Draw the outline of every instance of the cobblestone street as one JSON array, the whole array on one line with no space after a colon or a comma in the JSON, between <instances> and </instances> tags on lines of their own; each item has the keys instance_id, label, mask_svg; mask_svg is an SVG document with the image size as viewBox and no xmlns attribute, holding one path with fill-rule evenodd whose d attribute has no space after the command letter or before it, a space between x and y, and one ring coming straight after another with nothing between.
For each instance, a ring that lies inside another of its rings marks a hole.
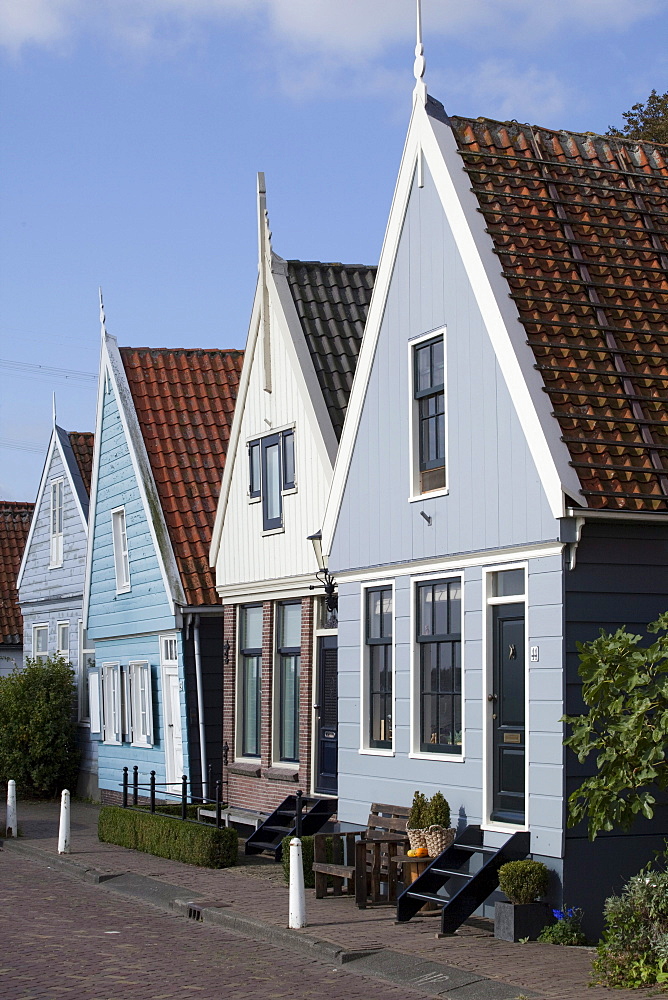
<instances>
[{"instance_id":1,"label":"cobblestone street","mask_svg":"<svg viewBox=\"0 0 668 1000\"><path fill-rule=\"evenodd\" d=\"M0 851L0 880L3 902L0 920L0 997L4 1000L165 1000L220 1000L223 996L240 1000L286 998L342 1000L397 1000L407 995L407 990L348 973L316 961L163 912L141 901L129 900L16 855Z\"/></svg>"}]
</instances>

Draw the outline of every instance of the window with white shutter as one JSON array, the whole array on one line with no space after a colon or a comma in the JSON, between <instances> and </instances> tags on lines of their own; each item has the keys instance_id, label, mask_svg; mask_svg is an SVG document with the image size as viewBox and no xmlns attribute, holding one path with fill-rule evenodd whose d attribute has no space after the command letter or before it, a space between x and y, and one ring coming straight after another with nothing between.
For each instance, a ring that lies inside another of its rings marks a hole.
<instances>
[{"instance_id":1,"label":"window with white shutter","mask_svg":"<svg viewBox=\"0 0 668 1000\"><path fill-rule=\"evenodd\" d=\"M150 664L146 661L137 661L129 663L131 718L132 742L133 746L149 747L153 745L152 693L151 672Z\"/></svg>"},{"instance_id":2,"label":"window with white shutter","mask_svg":"<svg viewBox=\"0 0 668 1000\"><path fill-rule=\"evenodd\" d=\"M50 536L50 555L49 568L57 568L62 566L63 560L63 478L51 482Z\"/></svg>"},{"instance_id":3,"label":"window with white shutter","mask_svg":"<svg viewBox=\"0 0 668 1000\"><path fill-rule=\"evenodd\" d=\"M112 530L116 585L116 593L128 592L131 588L125 508L121 507L111 511L112 521Z\"/></svg>"}]
</instances>

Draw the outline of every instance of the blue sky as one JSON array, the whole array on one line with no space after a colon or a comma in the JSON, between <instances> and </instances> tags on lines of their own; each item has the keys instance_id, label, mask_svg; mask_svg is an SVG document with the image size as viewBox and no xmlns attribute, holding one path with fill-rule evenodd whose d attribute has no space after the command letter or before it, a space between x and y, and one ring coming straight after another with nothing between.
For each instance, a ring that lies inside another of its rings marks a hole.
<instances>
[{"instance_id":1,"label":"blue sky","mask_svg":"<svg viewBox=\"0 0 668 1000\"><path fill-rule=\"evenodd\" d=\"M108 329L122 345L227 348L244 346L256 276L255 173L265 170L274 249L284 257L376 264L410 112L416 0L0 0L0 97L3 126L0 175L0 499L34 499L51 424L52 392L56 392L59 423L70 431L94 429L95 383L62 372L96 373L99 347L98 286L103 287ZM428 89L451 113L518 120L579 131L603 131L653 88L668 91L668 0L422 0Z\"/></svg>"}]
</instances>

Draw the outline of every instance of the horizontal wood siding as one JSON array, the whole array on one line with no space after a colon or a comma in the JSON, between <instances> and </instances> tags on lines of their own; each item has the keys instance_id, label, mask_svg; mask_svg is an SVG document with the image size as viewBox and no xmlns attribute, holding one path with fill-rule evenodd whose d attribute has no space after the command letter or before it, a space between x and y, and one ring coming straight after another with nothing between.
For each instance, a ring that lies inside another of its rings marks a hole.
<instances>
[{"instance_id":1,"label":"horizontal wood siding","mask_svg":"<svg viewBox=\"0 0 668 1000\"><path fill-rule=\"evenodd\" d=\"M60 595L70 597L83 594L87 540L81 517L60 453L56 447L53 452L43 494L38 508L35 512L33 532L18 598L21 603L53 599ZM63 478L63 562L61 567L49 569L50 551L51 483L58 478Z\"/></svg>"},{"instance_id":2,"label":"horizontal wood siding","mask_svg":"<svg viewBox=\"0 0 668 1000\"><path fill-rule=\"evenodd\" d=\"M147 660L151 667L153 710L153 734L154 744L152 748L133 747L129 742L118 745L98 742L98 764L99 786L101 790L120 791L123 767L127 765L131 777L133 765L139 766L139 783L149 785L151 769L156 771L156 781L158 785L166 780L164 747L165 729L159 634L115 639L96 643L96 663L99 667L105 662L119 662L123 667L135 660ZM181 718L183 741L183 759L184 773L189 774L187 711L185 692L181 691ZM183 645L179 633L179 674L183 679ZM148 795L148 790L144 789L139 794ZM165 790L158 788L158 793Z\"/></svg>"},{"instance_id":3,"label":"horizontal wood siding","mask_svg":"<svg viewBox=\"0 0 668 1000\"><path fill-rule=\"evenodd\" d=\"M282 311L271 306L271 344L272 392L265 393L261 338L256 346L233 473L217 565L217 583L222 586L251 583L314 573L317 568L311 542L306 538L320 528L332 472L331 465L325 464L313 438L313 430L303 396L301 384L295 376L285 341L288 336ZM283 532L263 536L262 501L249 502L249 470L247 444L250 439L263 437L293 423L296 473L296 490L283 496Z\"/></svg>"},{"instance_id":4,"label":"horizontal wood siding","mask_svg":"<svg viewBox=\"0 0 668 1000\"><path fill-rule=\"evenodd\" d=\"M175 625L149 528L148 513L144 508L113 390L105 392L101 432L100 455L92 549L90 598L88 623L89 637L94 640L115 637L147 631L168 630ZM131 586L130 592L117 594L113 551L111 510L125 505Z\"/></svg>"},{"instance_id":5,"label":"horizontal wood siding","mask_svg":"<svg viewBox=\"0 0 668 1000\"><path fill-rule=\"evenodd\" d=\"M549 510L540 480L432 179L426 168L423 189L414 186L407 212L329 563L333 571L436 557L441 554L478 551L557 538L559 529ZM410 479L409 448L409 415L412 399L408 370L408 340L446 325L448 456L449 495L408 502ZM430 526L420 515L421 510L433 518Z\"/></svg>"}]
</instances>

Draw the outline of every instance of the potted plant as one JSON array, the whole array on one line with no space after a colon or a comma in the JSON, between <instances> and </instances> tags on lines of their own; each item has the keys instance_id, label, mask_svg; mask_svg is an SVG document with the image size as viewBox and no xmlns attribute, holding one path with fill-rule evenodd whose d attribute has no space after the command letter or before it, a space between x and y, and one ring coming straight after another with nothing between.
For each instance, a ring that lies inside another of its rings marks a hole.
<instances>
[{"instance_id":1,"label":"potted plant","mask_svg":"<svg viewBox=\"0 0 668 1000\"><path fill-rule=\"evenodd\" d=\"M549 919L549 912L546 904L537 900L547 893L550 873L547 867L540 862L529 859L505 863L499 870L499 885L510 901L496 901L495 906L495 937L502 940L516 942L522 939L535 940Z\"/></svg>"},{"instance_id":2,"label":"potted plant","mask_svg":"<svg viewBox=\"0 0 668 1000\"><path fill-rule=\"evenodd\" d=\"M426 812L427 830L425 836L427 849L431 857L435 857L451 846L455 839L456 831L450 827L450 806L441 792L437 791L429 801Z\"/></svg>"},{"instance_id":3,"label":"potted plant","mask_svg":"<svg viewBox=\"0 0 668 1000\"><path fill-rule=\"evenodd\" d=\"M417 790L414 794L412 803L407 820L407 833L410 843L411 850L427 847L425 834L428 823L428 801L423 793Z\"/></svg>"}]
</instances>

